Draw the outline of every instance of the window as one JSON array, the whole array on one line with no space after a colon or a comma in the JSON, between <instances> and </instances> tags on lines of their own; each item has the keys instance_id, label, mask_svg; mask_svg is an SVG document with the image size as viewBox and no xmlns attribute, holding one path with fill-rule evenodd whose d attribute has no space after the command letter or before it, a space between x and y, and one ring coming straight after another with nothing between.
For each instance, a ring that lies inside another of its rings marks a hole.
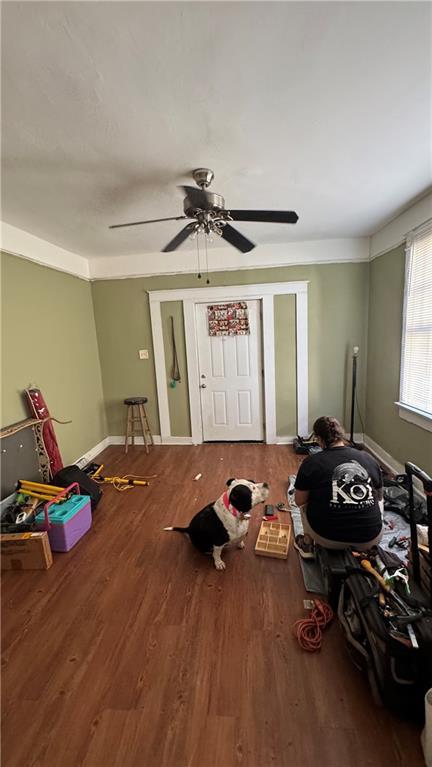
<instances>
[{"instance_id":1,"label":"window","mask_svg":"<svg viewBox=\"0 0 432 767\"><path fill-rule=\"evenodd\" d=\"M402 417L432 431L432 220L413 232L407 240L405 283L400 389L399 412Z\"/></svg>"}]
</instances>

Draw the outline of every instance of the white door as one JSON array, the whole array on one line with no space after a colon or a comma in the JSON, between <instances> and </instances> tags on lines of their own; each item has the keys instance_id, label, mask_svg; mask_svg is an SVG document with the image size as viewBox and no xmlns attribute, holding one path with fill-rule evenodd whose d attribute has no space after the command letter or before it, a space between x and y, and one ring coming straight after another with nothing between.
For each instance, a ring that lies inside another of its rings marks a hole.
<instances>
[{"instance_id":1,"label":"white door","mask_svg":"<svg viewBox=\"0 0 432 767\"><path fill-rule=\"evenodd\" d=\"M250 440L262 441L264 437L262 395L261 330L260 316L260 300L247 301L250 329L250 335L209 337L208 325L207 304L197 304L196 309L201 407L204 441L221 440L233 441Z\"/></svg>"}]
</instances>

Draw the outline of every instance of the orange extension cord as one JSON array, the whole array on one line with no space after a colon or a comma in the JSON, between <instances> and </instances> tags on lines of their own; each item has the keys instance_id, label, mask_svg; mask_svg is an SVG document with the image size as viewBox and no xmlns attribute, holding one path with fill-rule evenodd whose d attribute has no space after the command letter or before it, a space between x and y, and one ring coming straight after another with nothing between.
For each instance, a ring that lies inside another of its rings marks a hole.
<instances>
[{"instance_id":1,"label":"orange extension cord","mask_svg":"<svg viewBox=\"0 0 432 767\"><path fill-rule=\"evenodd\" d=\"M322 640L322 630L329 624L333 617L333 612L329 604L319 599L314 599L315 606L311 611L309 617L297 620L293 626L293 634L297 639L302 649L309 652L315 652L321 648Z\"/></svg>"}]
</instances>

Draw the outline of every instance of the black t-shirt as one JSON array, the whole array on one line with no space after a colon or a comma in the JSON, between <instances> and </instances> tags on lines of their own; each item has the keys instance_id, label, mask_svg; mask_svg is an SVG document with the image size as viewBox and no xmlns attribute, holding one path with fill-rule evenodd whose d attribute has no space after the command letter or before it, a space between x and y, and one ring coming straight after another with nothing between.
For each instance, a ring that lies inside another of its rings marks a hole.
<instances>
[{"instance_id":1,"label":"black t-shirt","mask_svg":"<svg viewBox=\"0 0 432 767\"><path fill-rule=\"evenodd\" d=\"M376 492L383 486L381 469L375 459L365 452L346 446L325 449L306 458L300 466L295 483L296 489L309 492L306 512L308 521L312 529L319 535L331 540L352 543L360 543L370 541L378 535L383 525Z\"/></svg>"}]
</instances>

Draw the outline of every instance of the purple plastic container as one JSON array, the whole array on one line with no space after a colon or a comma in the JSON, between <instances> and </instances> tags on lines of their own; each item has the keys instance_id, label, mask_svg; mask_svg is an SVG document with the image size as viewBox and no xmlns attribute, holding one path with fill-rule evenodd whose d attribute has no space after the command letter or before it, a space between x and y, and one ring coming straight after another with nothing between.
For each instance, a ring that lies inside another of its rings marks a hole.
<instances>
[{"instance_id":1,"label":"purple plastic container","mask_svg":"<svg viewBox=\"0 0 432 767\"><path fill-rule=\"evenodd\" d=\"M92 524L91 504L90 497L78 495L72 495L67 501L53 505L50 504L49 512L49 519L50 525L48 531L48 536L50 541L51 549L57 552L65 552L70 550L83 536L90 528ZM44 512L42 512L36 516L36 523L37 529L46 529L46 520Z\"/></svg>"}]
</instances>

